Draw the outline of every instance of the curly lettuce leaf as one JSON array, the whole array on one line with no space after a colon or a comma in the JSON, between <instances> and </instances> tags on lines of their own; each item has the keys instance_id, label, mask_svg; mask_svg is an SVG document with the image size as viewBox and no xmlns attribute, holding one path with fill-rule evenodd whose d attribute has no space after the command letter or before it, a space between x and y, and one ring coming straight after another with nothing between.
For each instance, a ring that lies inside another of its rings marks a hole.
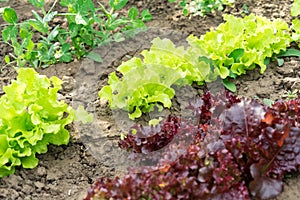
<instances>
[{"instance_id":1,"label":"curly lettuce leaf","mask_svg":"<svg viewBox=\"0 0 300 200\"><path fill-rule=\"evenodd\" d=\"M33 168L38 164L38 160L35 155L38 153L46 153L48 144L60 145L69 143L69 132L64 127L73 121L74 117L74 110L62 101L57 101L57 92L61 87L62 81L56 77L48 79L46 76L40 75L32 69L26 68L22 68L18 70L18 75L17 79L12 81L11 85L3 87L5 93L0 99L0 112L6 114L0 116L0 176L1 177L14 173L15 167L21 165L25 168Z\"/></svg>"},{"instance_id":2,"label":"curly lettuce leaf","mask_svg":"<svg viewBox=\"0 0 300 200\"><path fill-rule=\"evenodd\" d=\"M92 123L93 121L93 116L92 114L87 112L84 108L83 106L80 106L76 109L78 110L74 110L74 114L75 118L74 121L80 121L84 124L88 123Z\"/></svg>"},{"instance_id":3,"label":"curly lettuce leaf","mask_svg":"<svg viewBox=\"0 0 300 200\"><path fill-rule=\"evenodd\" d=\"M238 18L231 15L224 15L224 19L226 22L222 24L214 30L213 29L200 37L199 39L192 35L187 39L192 47L197 48L201 47L201 51L211 59L212 59L219 70L221 78L224 79L229 76L233 77L246 73L246 71L254 69L257 65L261 68L260 72L262 73L266 70L265 59L272 57L273 54L277 54L281 51L285 51L292 40L289 34L289 28L287 23L279 19L271 21L264 17L252 14L243 18ZM238 54L234 57L234 52L238 50L242 50L243 54Z\"/></svg>"},{"instance_id":4,"label":"curly lettuce leaf","mask_svg":"<svg viewBox=\"0 0 300 200\"><path fill-rule=\"evenodd\" d=\"M202 55L197 52L197 54L191 50L189 51L185 50L182 46L176 48L174 44L168 39L164 39L156 38L152 41L152 45L149 52L146 50L141 53L144 57L143 61L147 64L155 63L160 64L166 66L175 70L184 78L177 83L181 85L190 84L193 82L202 82L215 80L215 78L211 78L209 75L211 72L210 65L202 61L199 61L198 57Z\"/></svg>"},{"instance_id":5,"label":"curly lettuce leaf","mask_svg":"<svg viewBox=\"0 0 300 200\"><path fill-rule=\"evenodd\" d=\"M120 80L117 76L115 72L109 75L109 84L101 89L99 93L100 98L107 99L112 109L117 109L117 108L125 110L129 112L129 118L134 119L140 117L144 113L149 112L153 110L155 106L163 105L165 107L169 108L171 105L171 100L175 94L174 89L171 88L171 85L182 77L174 70L165 66L156 64L157 65L148 65L144 64L140 66L135 66L133 65L132 69L127 71L125 70L127 63L126 63L121 66L120 70L124 72L124 76Z\"/></svg>"},{"instance_id":6,"label":"curly lettuce leaf","mask_svg":"<svg viewBox=\"0 0 300 200\"><path fill-rule=\"evenodd\" d=\"M109 85L103 87L99 93L99 97L108 101L112 109L122 109L129 112L129 118L134 119L140 117L144 113L153 111L155 106L169 108L171 107L171 99L174 97L175 93L171 86L176 85L182 86L196 82L199 84L212 81L216 79L219 71L208 63L200 59L199 49L193 49L185 50L184 47L177 47L168 39L155 38L152 42L151 50L145 50L141 53L143 59L135 57L121 64L117 70L123 75L120 79L115 72L114 72L109 75L108 82Z\"/></svg>"},{"instance_id":7,"label":"curly lettuce leaf","mask_svg":"<svg viewBox=\"0 0 300 200\"><path fill-rule=\"evenodd\" d=\"M299 14L300 16L300 0L294 0L294 3L292 4L291 11L291 15L294 17L298 16Z\"/></svg>"},{"instance_id":8,"label":"curly lettuce leaf","mask_svg":"<svg viewBox=\"0 0 300 200\"><path fill-rule=\"evenodd\" d=\"M292 22L292 29L295 31L292 33L292 37L293 41L297 42L299 47L300 47L300 42L299 44L300 40L300 20L298 19L294 19Z\"/></svg>"},{"instance_id":9,"label":"curly lettuce leaf","mask_svg":"<svg viewBox=\"0 0 300 200\"><path fill-rule=\"evenodd\" d=\"M287 23L278 19L271 21L264 17L258 16L252 14L243 18L234 17L233 15L224 15L225 23L201 36L200 39L192 35L187 38L189 46L186 50L183 46L177 47L168 39L155 38L152 42L151 50L144 50L141 54L143 58L135 57L126 62L122 63L117 69L121 74L121 79L114 72L109 75L108 85L103 87L99 93L99 97L108 101L112 109L122 109L129 112L132 119L139 117L143 113L152 111L155 106L162 105L169 108L170 104L170 99L174 96L173 91L169 89L172 85L177 85L182 86L196 82L200 85L209 82L216 80L219 75L224 80L229 77L234 78L247 72L259 66L262 74L266 69L266 59L285 51L292 39L289 33L289 28ZM235 87L227 80L224 81L226 87L234 91ZM158 89L156 94L151 93L153 89L156 84ZM162 76L170 78L165 80L157 79Z\"/></svg>"}]
</instances>

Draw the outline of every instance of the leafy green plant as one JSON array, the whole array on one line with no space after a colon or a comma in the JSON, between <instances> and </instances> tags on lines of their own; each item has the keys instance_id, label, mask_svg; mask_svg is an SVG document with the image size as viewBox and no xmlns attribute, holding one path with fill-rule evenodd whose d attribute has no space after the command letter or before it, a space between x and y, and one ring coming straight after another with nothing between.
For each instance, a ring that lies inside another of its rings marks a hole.
<instances>
[{"instance_id":1,"label":"leafy green plant","mask_svg":"<svg viewBox=\"0 0 300 200\"><path fill-rule=\"evenodd\" d=\"M171 108L171 99L175 96L175 91L171 86L175 84L181 86L195 82L201 84L214 80L217 76L217 71L211 71L211 66L203 61L199 60L192 50L187 51L182 47L176 48L174 44L168 39L162 40L157 38L152 41L153 43L149 51L145 50L141 53L143 56L143 60L139 58L135 57L126 62L123 62L117 69L122 75L121 79L117 77L116 73L114 72L109 75L108 83L109 85L103 87L99 93L99 97L108 101L112 109L122 109L129 112L129 118L134 119L140 117L144 113L153 111L155 107L158 107L160 111L163 107L167 108Z\"/></svg>"},{"instance_id":2,"label":"leafy green plant","mask_svg":"<svg viewBox=\"0 0 300 200\"><path fill-rule=\"evenodd\" d=\"M191 45L197 48L202 49L204 56L210 58L218 68L222 79L229 77L235 78L239 75L245 74L247 70L251 70L258 66L261 68L260 72L263 73L266 69L266 59L271 58L274 54L278 54L286 51L292 40L289 32L289 28L287 23L279 19L271 21L264 17L258 16L252 14L243 18L238 18L231 15L223 15L226 22L202 36L199 39L192 35L188 39Z\"/></svg>"},{"instance_id":3,"label":"leafy green plant","mask_svg":"<svg viewBox=\"0 0 300 200\"><path fill-rule=\"evenodd\" d=\"M162 65L140 65L138 68L132 69L124 76L122 80L119 80L115 73L110 74L109 79L110 86L106 86L100 91L99 95L103 98L108 99L112 108L121 108L131 113L129 115L132 120L139 117L144 113L149 112L154 110L154 106L158 106L162 108L158 103L160 103L165 107L171 108L171 100L175 94L175 91L170 87L176 80L180 78L180 75L176 73L176 71L166 67ZM149 76L145 79L144 74L146 74ZM114 93L118 93L115 96Z\"/></svg>"},{"instance_id":4,"label":"leafy green plant","mask_svg":"<svg viewBox=\"0 0 300 200\"><path fill-rule=\"evenodd\" d=\"M57 100L57 92L61 87L62 81L56 77L51 77L49 80L45 75L40 75L31 68L19 68L17 79L12 81L11 85L3 87L5 93L0 99L0 113L6 113L0 116L0 177L6 176L15 172L15 167L20 166L27 168L33 168L39 163L35 153L41 154L47 152L47 148L48 144L60 145L69 143L69 132L64 127L71 123L75 118L84 122L91 122L92 117L83 111L82 106L75 111L65 103ZM76 112L78 114L76 118Z\"/></svg>"},{"instance_id":5,"label":"leafy green plant","mask_svg":"<svg viewBox=\"0 0 300 200\"><path fill-rule=\"evenodd\" d=\"M121 73L121 77L118 77L115 72L109 75L108 85L103 87L99 93L100 98L107 100L112 109L122 109L129 112L129 118L134 119L139 117L144 113L151 112L155 107L159 107L159 111L163 107L169 108L171 105L171 100L175 94L172 86L176 85L180 86L189 85L196 82L199 85L216 80L219 75L222 79L225 87L232 91L236 90L235 85L227 79L230 77L235 78L253 69L258 65L262 74L266 69L267 60L290 56L299 55L299 51L292 49L286 50L292 40L289 31L289 27L284 21L280 20L271 21L263 17L252 15L242 18L238 18L231 15L224 15L226 22L220 25L216 30L212 30L203 35L199 39L192 35L187 38L190 46L186 49L183 47L176 47L170 40L157 38L152 41L152 45L149 51L146 50L141 53L143 59L135 57L128 61L121 64L117 69Z\"/></svg>"},{"instance_id":6,"label":"leafy green plant","mask_svg":"<svg viewBox=\"0 0 300 200\"><path fill-rule=\"evenodd\" d=\"M295 17L296 16L300 15L300 0L294 0L294 1L291 8L291 15Z\"/></svg>"},{"instance_id":7,"label":"leafy green plant","mask_svg":"<svg viewBox=\"0 0 300 200\"><path fill-rule=\"evenodd\" d=\"M292 35L293 41L297 42L299 45L300 48L300 20L297 18L292 20L292 30L294 31ZM292 4L291 11L291 15L294 17L296 17L300 15L300 0L294 0L294 3Z\"/></svg>"},{"instance_id":8,"label":"leafy green plant","mask_svg":"<svg viewBox=\"0 0 300 200\"><path fill-rule=\"evenodd\" d=\"M11 58L16 62L18 67L24 67L28 62L31 66L38 67L45 67L58 62L69 62L76 58L78 59L84 56L89 57L97 61L101 62L101 58L95 54L89 54L89 51L99 46L111 41L122 41L125 37L129 37L146 28L144 22L149 21L152 17L148 10L145 10L140 13L134 6L130 8L127 16L121 16L117 11L125 7L129 0L109 0L110 9L106 9L100 2L98 7L95 6L92 0L56 0L50 9L46 13L44 0L29 0L30 3L41 10L41 16L37 11L32 11L34 18L22 22L18 22L18 16L13 8L6 8L2 9L2 19L8 23L2 32L2 38L4 42L13 47L15 53L5 56L6 63L11 63ZM51 28L48 24L53 22L54 18L59 18L66 19L67 23L67 28L61 25ZM59 2L62 7L68 7L68 12L64 13L59 13L53 10L55 5ZM37 43L33 42L33 37L37 32L39 35Z\"/></svg>"},{"instance_id":9,"label":"leafy green plant","mask_svg":"<svg viewBox=\"0 0 300 200\"><path fill-rule=\"evenodd\" d=\"M282 96L283 98L294 99L298 97L299 90L297 89L293 90L291 90L285 91L285 92Z\"/></svg>"},{"instance_id":10,"label":"leafy green plant","mask_svg":"<svg viewBox=\"0 0 300 200\"><path fill-rule=\"evenodd\" d=\"M247 4L245 3L244 3L242 8L243 8L242 14L246 15L249 14L249 8Z\"/></svg>"},{"instance_id":11,"label":"leafy green plant","mask_svg":"<svg viewBox=\"0 0 300 200\"><path fill-rule=\"evenodd\" d=\"M193 16L197 16L199 15L203 17L204 16L208 13L210 13L213 11L222 11L226 5L231 5L236 1L234 0L180 0L179 3L180 6L183 7L183 11L182 11L184 16L189 16L187 15ZM169 2L177 2L177 0L169 0Z\"/></svg>"}]
</instances>

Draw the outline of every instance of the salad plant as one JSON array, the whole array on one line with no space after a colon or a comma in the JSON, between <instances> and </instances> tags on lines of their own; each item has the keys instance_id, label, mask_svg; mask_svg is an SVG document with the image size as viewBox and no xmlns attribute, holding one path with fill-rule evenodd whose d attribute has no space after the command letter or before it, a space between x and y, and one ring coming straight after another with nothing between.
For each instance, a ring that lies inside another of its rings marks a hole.
<instances>
[{"instance_id":1,"label":"salad plant","mask_svg":"<svg viewBox=\"0 0 300 200\"><path fill-rule=\"evenodd\" d=\"M234 0L180 0L179 3L179 7L180 5L183 9L182 13L183 13L184 16L189 16L187 15L194 16L198 16L198 15L202 17L206 15L208 13L210 13L214 11L221 11L223 10L225 6L230 6L236 1ZM178 0L167 0L170 2L178 2Z\"/></svg>"},{"instance_id":2,"label":"salad plant","mask_svg":"<svg viewBox=\"0 0 300 200\"><path fill-rule=\"evenodd\" d=\"M140 127L134 126L135 132L130 131L127 137L119 142L120 147L134 154L143 154L141 162L146 159L158 159L157 166L133 168L129 169L127 174L121 178L117 177L113 179L107 178L99 178L89 191L85 200L116 199L227 199L243 200L252 198L259 199L267 199L274 198L282 192L283 188L282 178L288 173L299 172L300 158L300 126L300 98L286 102L278 101L270 107L264 105L253 99L240 98L227 92L224 94L214 96L208 93L190 103L190 107L199 123L195 124L175 116L169 116L158 124L156 128L150 127ZM179 142L172 142L167 147L162 149L162 146L167 144L176 136ZM152 153L160 149L163 153L158 157L153 157ZM192 137L192 142L188 142L188 137ZM219 108L223 108L221 113Z\"/></svg>"},{"instance_id":3,"label":"salad plant","mask_svg":"<svg viewBox=\"0 0 300 200\"><path fill-rule=\"evenodd\" d=\"M171 100L174 96L175 92L171 85L181 85L191 84L194 80L202 83L205 81L209 82L215 79L217 72L214 75L210 70L210 65L202 61L199 61L192 51L190 52L186 51L183 47L176 48L174 44L168 39L155 38L152 42L150 50L145 50L140 54L144 57L143 59L135 57L126 62L124 62L116 69L123 75L120 79L115 72L110 74L108 80L108 85L103 87L99 93L100 98L108 100L109 104L112 109L122 109L129 112L129 118L134 119L139 117L143 114L154 110L155 106L161 109L164 107L171 108Z\"/></svg>"},{"instance_id":4,"label":"salad plant","mask_svg":"<svg viewBox=\"0 0 300 200\"><path fill-rule=\"evenodd\" d=\"M292 28L294 32L293 32L292 36L293 40L299 44L299 48L300 46L300 22L299 18L297 18L292 20ZM291 11L291 16L296 17L298 17L300 14L300 0L294 0L294 3L292 4Z\"/></svg>"},{"instance_id":5,"label":"salad plant","mask_svg":"<svg viewBox=\"0 0 300 200\"><path fill-rule=\"evenodd\" d=\"M127 16L122 16L117 12L126 6L128 0L110 0L109 3L110 8L108 9L98 2L98 7L94 5L93 0L56 0L48 11L45 10L45 0L28 0L31 4L40 9L40 12L32 11L34 18L21 22L18 21L18 17L14 9L6 7L1 9L3 20L8 23L0 26L5 26L2 32L2 41L14 48L14 54L6 55L5 59L6 63L16 62L18 67L22 67L28 64L34 67L45 67L58 62L67 62L87 56L101 63L101 58L96 54L88 54L92 49L111 41L122 41L124 38L129 37L146 28L144 22L149 21L152 17L148 10L144 10L140 14L136 7L131 7L128 12ZM56 3L60 3L60 6L67 7L68 11L64 14L54 10ZM48 24L53 24L55 19L66 20L66 25L59 24L53 28ZM33 40L34 36L37 36L37 41Z\"/></svg>"},{"instance_id":6,"label":"salad plant","mask_svg":"<svg viewBox=\"0 0 300 200\"><path fill-rule=\"evenodd\" d=\"M224 19L226 22L220 25L214 30L213 29L200 37L199 39L192 35L188 39L191 45L203 49L204 55L211 59L218 68L222 79L229 77L236 78L236 76L244 74L249 70L254 69L257 65L261 68L260 72L262 73L266 70L266 66L265 62L267 58L271 58L274 54L278 54L285 51L292 41L289 31L289 27L287 23L279 19L272 21L264 17L251 14L243 18L238 18L231 15L224 15Z\"/></svg>"},{"instance_id":7,"label":"salad plant","mask_svg":"<svg viewBox=\"0 0 300 200\"><path fill-rule=\"evenodd\" d=\"M171 106L171 100L175 94L172 86L176 85L179 86L190 85L193 83L200 85L216 80L218 76L221 77L226 88L232 91L236 90L235 85L228 80L228 78L235 78L258 66L261 68L260 72L263 73L266 69L267 60L276 56L300 55L297 50L286 50L292 40L289 32L289 28L286 22L279 20L271 21L266 18L251 14L243 18L238 18L228 14L224 16L225 22L215 29L198 38L192 35L187 38L189 45L187 49L183 47L176 47L170 40L157 38L153 40L150 50L146 50L141 53L143 59L135 57L126 62L123 62L117 69L120 73L122 77L118 77L115 72L109 75L108 85L103 87L99 93L100 98L107 100L112 109L122 109L129 112L129 118L134 119L139 117L144 113L152 111L155 106L162 110L162 106L168 108Z\"/></svg>"},{"instance_id":8,"label":"salad plant","mask_svg":"<svg viewBox=\"0 0 300 200\"><path fill-rule=\"evenodd\" d=\"M27 168L34 168L39 163L35 153L41 154L47 152L47 145L52 144L57 145L68 144L70 135L65 126L71 123L75 118L85 123L91 122L92 118L81 107L75 110L62 101L57 101L57 93L61 88L62 81L58 78L54 76L49 79L44 75L40 75L31 68L19 68L17 79L12 81L10 85L3 88L5 94L0 99L0 112L3 113L0 117L0 178L14 173L15 167L20 166Z\"/></svg>"}]
</instances>

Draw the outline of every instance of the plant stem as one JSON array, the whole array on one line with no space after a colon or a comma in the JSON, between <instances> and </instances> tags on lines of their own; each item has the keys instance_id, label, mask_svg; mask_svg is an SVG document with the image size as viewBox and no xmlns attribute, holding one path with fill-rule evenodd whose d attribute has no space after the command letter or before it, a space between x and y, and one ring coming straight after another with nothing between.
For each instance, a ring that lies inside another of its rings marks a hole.
<instances>
[{"instance_id":1,"label":"plant stem","mask_svg":"<svg viewBox=\"0 0 300 200\"><path fill-rule=\"evenodd\" d=\"M24 24L24 22L20 22L20 23L9 24L5 23L7 24L0 24L0 28L1 27L12 25L16 25L15 26Z\"/></svg>"},{"instance_id":2,"label":"plant stem","mask_svg":"<svg viewBox=\"0 0 300 200\"><path fill-rule=\"evenodd\" d=\"M110 19L112 14L114 10L112 7L112 9L109 13L104 6L99 2L98 3L101 9L108 18Z\"/></svg>"},{"instance_id":3,"label":"plant stem","mask_svg":"<svg viewBox=\"0 0 300 200\"><path fill-rule=\"evenodd\" d=\"M75 16L78 14L74 13L59 13L55 16Z\"/></svg>"},{"instance_id":4,"label":"plant stem","mask_svg":"<svg viewBox=\"0 0 300 200\"><path fill-rule=\"evenodd\" d=\"M55 0L48 12L49 13L52 11L58 0Z\"/></svg>"}]
</instances>

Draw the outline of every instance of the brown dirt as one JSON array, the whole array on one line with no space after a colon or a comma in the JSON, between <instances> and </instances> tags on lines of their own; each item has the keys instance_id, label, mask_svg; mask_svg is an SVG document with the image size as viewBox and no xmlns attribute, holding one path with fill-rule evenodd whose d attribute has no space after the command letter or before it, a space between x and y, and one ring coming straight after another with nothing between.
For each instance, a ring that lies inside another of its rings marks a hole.
<instances>
[{"instance_id":1,"label":"brown dirt","mask_svg":"<svg viewBox=\"0 0 300 200\"><path fill-rule=\"evenodd\" d=\"M59 98L76 105L80 102L86 104L87 109L97 115L96 131L100 131L98 136L93 129L93 137L89 134L83 133L82 128L76 125L69 126L72 138L68 146L50 146L47 153L37 156L40 160L38 167L31 170L18 168L15 174L0 180L0 199L15 200L55 199L68 200L83 199L89 186L100 176L107 176L112 177L120 173L121 167L110 163L121 156L110 147L104 151L113 153L103 156L103 149L106 143L99 147L99 151L95 150L95 146L89 146L103 136L110 138L117 136L128 127L127 120L122 124L118 124L123 115L118 112L111 112L108 108L106 103L98 100L96 94L100 87L104 85L108 74L117 66L130 55L135 55L136 51L149 47L152 37L164 35L170 38L178 44L185 43L181 40L189 34L200 35L223 22L221 14L215 13L202 18L197 17L189 19L181 15L181 10L166 0L162 1L141 0L137 1L131 0L130 4L135 5L140 9L148 8L155 18L148 25L153 32L142 35L117 46L112 45L95 51L102 55L104 62L100 64L89 60L85 60L68 64L59 64L43 70L39 68L39 72L48 76L57 76L64 80L64 87ZM259 74L258 69L250 72L234 81L238 87L237 94L249 97L269 98L273 100L281 99L286 91L300 86L294 83L300 81L300 58L286 58L283 67L278 67L275 63L271 63L264 74ZM242 1L238 0L234 8L226 8L224 12L239 16L243 15L243 4L248 4L250 12L265 16L272 19L277 18L282 18L288 22L292 21L289 12L292 0L287 1L275 0L250 0ZM284 191L277 199L282 200L291 200L300 199L300 186L299 175L294 175L290 178L286 179ZM1 5L8 5L16 9L22 20L31 15L29 11L33 8L24 1L10 1ZM15 78L16 74L12 68L4 68L0 76L0 95L3 94L2 86L9 84L11 79ZM0 60L12 50L6 46L0 44ZM103 140L113 146L113 140ZM95 126L87 127L86 132Z\"/></svg>"}]
</instances>

